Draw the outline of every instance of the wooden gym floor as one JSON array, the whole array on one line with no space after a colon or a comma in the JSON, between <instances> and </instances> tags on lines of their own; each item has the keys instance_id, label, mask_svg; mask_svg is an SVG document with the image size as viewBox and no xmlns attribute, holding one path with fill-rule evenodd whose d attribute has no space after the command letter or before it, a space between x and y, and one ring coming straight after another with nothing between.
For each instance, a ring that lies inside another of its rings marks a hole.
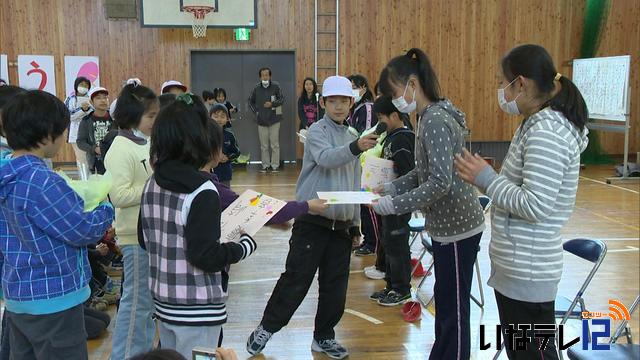
<instances>
[{"instance_id":1,"label":"wooden gym floor","mask_svg":"<svg viewBox=\"0 0 640 360\"><path fill-rule=\"evenodd\" d=\"M576 206L573 216L562 232L566 239L585 237L600 239L607 243L608 253L604 262L584 296L590 310L608 313L608 299L619 299L628 307L639 292L640 271L639 244L640 187L638 183L607 185L604 181L612 172L611 167L593 166L582 171ZM382 307L368 299L370 293L383 287L385 282L366 279L362 273L362 268L374 264L374 257L352 257L346 312L336 330L336 337L351 351L350 359L427 359L434 340L434 316L424 308L421 321L409 324L403 320L398 307L390 308ZM248 261L232 266L230 292L228 304L229 320L224 329L224 346L236 349L240 359L248 358L245 348L246 338L259 322L266 303L279 275L284 269L284 263L288 248L289 229L266 227L256 237L259 249ZM315 282L309 293L288 326L274 336L258 359L323 359L326 357L310 352L310 346L318 294ZM236 192L253 189L284 200L293 199L299 169L295 166L286 166L284 172L277 174L259 174L256 166L246 170L235 170L232 186ZM489 229L483 236L479 257L486 298L485 310L471 303L472 359L490 359L496 350L479 351L479 325L484 324L493 330L498 318L492 289L485 285L490 269L487 250L490 233ZM569 297L574 296L590 269L590 264L569 254L565 258L565 269L559 293ZM90 359L109 359L114 322L101 339L89 341ZM433 279L428 279L419 296L427 300L432 294ZM636 343L640 337L638 311L631 320ZM580 322L572 320L570 332L576 337L580 334ZM422 250L418 240L413 248L414 256ZM474 278L473 294L478 294L477 283ZM488 332L487 339L494 342L493 332ZM427 254L423 262L427 264L431 260ZM116 310L113 306L109 311L113 316Z\"/></svg>"}]
</instances>

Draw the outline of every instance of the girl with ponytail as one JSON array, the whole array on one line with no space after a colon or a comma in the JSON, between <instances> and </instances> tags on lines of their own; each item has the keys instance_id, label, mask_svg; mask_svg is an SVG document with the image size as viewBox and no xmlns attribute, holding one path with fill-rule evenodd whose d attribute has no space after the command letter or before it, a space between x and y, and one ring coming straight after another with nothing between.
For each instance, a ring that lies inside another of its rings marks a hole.
<instances>
[{"instance_id":1,"label":"girl with ponytail","mask_svg":"<svg viewBox=\"0 0 640 360\"><path fill-rule=\"evenodd\" d=\"M586 124L588 117L587 107L578 89L568 78L558 73L548 52L541 46L528 44L515 47L503 58L501 63L502 75L497 93L499 107L508 114L522 117L522 121L514 136L500 174L496 173L482 158L466 151L456 157L456 168L462 179L475 185L493 199L492 234L490 246L491 276L488 282L494 289L503 331L508 324L530 324L533 330L535 324L553 324L557 291L563 268L563 250L560 232L572 213L576 197L581 153L588 144ZM529 343L526 350L515 351L507 349L509 359L530 358L559 359L554 339L550 339L545 349L539 349L537 343Z\"/></svg>"},{"instance_id":2,"label":"girl with ponytail","mask_svg":"<svg viewBox=\"0 0 640 360\"><path fill-rule=\"evenodd\" d=\"M484 226L484 215L473 187L461 179L453 169L454 154L460 153L464 147L465 115L448 100L441 97L437 76L427 56L422 50L413 48L404 55L392 59L383 70L380 76L379 87L382 94L391 97L394 105L402 113L418 112L415 152L416 168L378 190L383 196L372 208L381 215L409 214L415 211L422 211L426 220L426 228L433 241L433 253L436 280L434 288L435 304L437 311L435 320L436 338L429 359L470 359L470 295L474 266Z\"/></svg>"},{"instance_id":3,"label":"girl with ponytail","mask_svg":"<svg viewBox=\"0 0 640 360\"><path fill-rule=\"evenodd\" d=\"M153 317L154 307L148 284L149 274L149 262L148 255L138 244L138 219L140 211L140 201L144 186L153 171L149 161L150 147L149 138L159 107L159 101L152 90L135 81L130 81L123 88L117 100L114 116L118 129L111 145L106 153L105 166L113 176L113 186L109 194L116 211L116 232L118 236L118 244L122 250L124 278L122 285L122 296L117 314L117 319L114 332L111 359L127 359L136 354L151 350L156 331Z\"/></svg>"}]
</instances>

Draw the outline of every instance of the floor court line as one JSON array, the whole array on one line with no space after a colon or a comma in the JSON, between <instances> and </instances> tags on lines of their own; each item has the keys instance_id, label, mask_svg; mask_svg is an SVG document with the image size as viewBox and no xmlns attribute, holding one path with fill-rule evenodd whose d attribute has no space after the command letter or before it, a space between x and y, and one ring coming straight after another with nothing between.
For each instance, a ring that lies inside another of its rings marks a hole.
<instances>
[{"instance_id":1,"label":"floor court line","mask_svg":"<svg viewBox=\"0 0 640 360\"><path fill-rule=\"evenodd\" d=\"M601 218L618 224L632 229L640 232L640 228L632 225L627 224L607 216L601 214L583 207L580 207L576 205L574 209L579 209L590 213L596 216Z\"/></svg>"},{"instance_id":2,"label":"floor court line","mask_svg":"<svg viewBox=\"0 0 640 360\"><path fill-rule=\"evenodd\" d=\"M352 309L348 309L348 308L343 311L346 313L348 313L361 318L370 322L376 325L383 324L383 322L382 321L365 314L354 310Z\"/></svg>"},{"instance_id":3,"label":"floor court line","mask_svg":"<svg viewBox=\"0 0 640 360\"><path fill-rule=\"evenodd\" d=\"M640 248L632 246L626 246L626 249L621 249L607 250L607 253L611 253L628 252L635 252L640 250Z\"/></svg>"},{"instance_id":4,"label":"floor court line","mask_svg":"<svg viewBox=\"0 0 640 360\"><path fill-rule=\"evenodd\" d=\"M593 179L588 177L582 176L580 176L580 179L582 179L600 184L618 189L634 193L636 194L640 194L640 192L622 187L616 185L608 184L605 182Z\"/></svg>"}]
</instances>

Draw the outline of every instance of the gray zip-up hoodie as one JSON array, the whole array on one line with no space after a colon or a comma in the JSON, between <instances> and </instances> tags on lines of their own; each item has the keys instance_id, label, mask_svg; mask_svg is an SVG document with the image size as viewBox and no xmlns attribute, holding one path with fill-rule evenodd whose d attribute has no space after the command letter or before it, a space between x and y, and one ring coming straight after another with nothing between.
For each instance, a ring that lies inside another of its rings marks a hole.
<instances>
[{"instance_id":1,"label":"gray zip-up hoodie","mask_svg":"<svg viewBox=\"0 0 640 360\"><path fill-rule=\"evenodd\" d=\"M326 115L309 128L305 144L302 169L297 183L296 196L297 201L306 201L318 198L317 191L360 191L361 166L357 156L361 153L357 146L358 135L356 130L345 124L341 125L332 120ZM345 204L347 205L332 205L320 215L329 219L341 221L352 221L354 226L360 226L360 205Z\"/></svg>"},{"instance_id":2,"label":"gray zip-up hoodie","mask_svg":"<svg viewBox=\"0 0 640 360\"><path fill-rule=\"evenodd\" d=\"M385 185L385 193L393 196L393 203L396 214L406 214L421 209L426 219L426 229L431 237L438 242L449 243L465 239L484 231L484 215L473 186L463 181L455 172L453 162L455 154L461 153L464 146L465 115L447 100L443 100L426 107L419 115L415 152L416 166L412 171L390 183Z\"/></svg>"},{"instance_id":3,"label":"gray zip-up hoodie","mask_svg":"<svg viewBox=\"0 0 640 360\"><path fill-rule=\"evenodd\" d=\"M499 175L488 166L475 178L475 184L493 199L492 216L492 235L489 252L491 260L491 276L488 282L495 290L512 299L530 302L549 302L555 299L563 268L563 251L560 231L571 215L574 208L580 169L580 154L588 144L587 129L580 131L568 121L562 113L546 107L524 121L514 136Z\"/></svg>"}]
</instances>

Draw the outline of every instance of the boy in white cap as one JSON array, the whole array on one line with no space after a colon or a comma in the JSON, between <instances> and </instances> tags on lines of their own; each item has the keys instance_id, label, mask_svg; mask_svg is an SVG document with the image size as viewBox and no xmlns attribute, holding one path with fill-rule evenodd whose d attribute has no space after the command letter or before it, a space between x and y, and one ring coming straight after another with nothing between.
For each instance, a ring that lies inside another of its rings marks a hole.
<instances>
[{"instance_id":1,"label":"boy in white cap","mask_svg":"<svg viewBox=\"0 0 640 360\"><path fill-rule=\"evenodd\" d=\"M100 145L102 141L111 128L113 122L109 112L109 93L107 89L103 87L93 87L88 94L90 99L93 110L81 120L76 141L77 146L86 153L89 170L102 174L105 172L104 162L104 157L101 151Z\"/></svg>"},{"instance_id":2,"label":"boy in white cap","mask_svg":"<svg viewBox=\"0 0 640 360\"><path fill-rule=\"evenodd\" d=\"M319 300L315 323L314 338L311 347L313 351L322 352L334 359L342 359L348 356L347 350L336 341L334 330L344 311L348 281L352 236L359 236L360 206L350 205L333 205L320 214L306 214L296 218L293 226L285 272L281 274L264 312L261 323L248 338L247 351L253 355L260 353L272 335L287 324L305 297L317 271L319 271ZM306 201L317 198L317 191L359 191L361 170L358 157L362 152L375 146L377 135L373 134L358 138L358 133L344 122L354 101L350 82L346 77L332 76L324 81L322 98L320 104L326 111L324 117L310 127L305 145L302 170L297 183L296 195L297 201Z\"/></svg>"},{"instance_id":3,"label":"boy in white cap","mask_svg":"<svg viewBox=\"0 0 640 360\"><path fill-rule=\"evenodd\" d=\"M187 91L187 87L180 82L175 80L169 80L165 82L164 82L161 88L161 94L172 93L176 95L176 96L186 92Z\"/></svg>"}]
</instances>

